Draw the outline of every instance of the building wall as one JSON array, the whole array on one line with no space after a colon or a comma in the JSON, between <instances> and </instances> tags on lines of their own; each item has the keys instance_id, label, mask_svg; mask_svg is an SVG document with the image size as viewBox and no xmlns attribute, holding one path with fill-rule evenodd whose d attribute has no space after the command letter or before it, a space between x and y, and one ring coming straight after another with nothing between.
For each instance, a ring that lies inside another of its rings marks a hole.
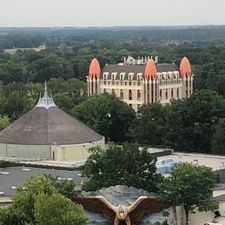
<instances>
[{"instance_id":1,"label":"building wall","mask_svg":"<svg viewBox=\"0 0 225 225\"><path fill-rule=\"evenodd\" d=\"M108 80L108 73L104 73L102 79L99 79L87 77L88 89L89 95L96 94L108 93L114 95L122 100L132 107L136 112L144 104L155 102L158 102L162 104L170 103L171 99L180 99L188 97L193 93L193 76L181 78L178 70L170 72L157 73L157 79L152 79L146 80L142 73L138 75L136 79L125 80L121 79L124 76L120 76L115 72ZM133 73L129 73L127 77L133 77ZM115 76L117 79L113 79Z\"/></svg>"},{"instance_id":2,"label":"building wall","mask_svg":"<svg viewBox=\"0 0 225 225\"><path fill-rule=\"evenodd\" d=\"M90 154L88 151L89 148L98 145L103 147L105 143L105 140L103 139L101 140L90 143L85 143L73 145L52 145L51 148L52 156L51 154L52 159L57 160L78 160L86 160Z\"/></svg>"},{"instance_id":3,"label":"building wall","mask_svg":"<svg viewBox=\"0 0 225 225\"><path fill-rule=\"evenodd\" d=\"M8 144L4 144L0 143L0 157L13 157L17 158L36 159L43 159L64 160L86 160L89 155L88 150L90 147L97 146L97 145L104 146L105 142L104 138L101 140L90 143L85 143L73 145L22 145Z\"/></svg>"},{"instance_id":4,"label":"building wall","mask_svg":"<svg viewBox=\"0 0 225 225\"><path fill-rule=\"evenodd\" d=\"M8 144L0 143L0 157L9 157L22 158L45 159L49 159L51 156L51 149L50 145L24 145Z\"/></svg>"}]
</instances>

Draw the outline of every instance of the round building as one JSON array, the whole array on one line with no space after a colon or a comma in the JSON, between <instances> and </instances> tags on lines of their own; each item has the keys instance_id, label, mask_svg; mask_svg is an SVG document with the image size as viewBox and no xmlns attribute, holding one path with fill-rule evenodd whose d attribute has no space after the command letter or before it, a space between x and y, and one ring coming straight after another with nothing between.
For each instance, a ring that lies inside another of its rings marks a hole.
<instances>
[{"instance_id":1,"label":"round building","mask_svg":"<svg viewBox=\"0 0 225 225\"><path fill-rule=\"evenodd\" d=\"M85 160L88 156L88 148L97 145L104 145L105 141L103 136L100 135L82 123L66 113L56 106L52 98L48 96L47 88L45 83L45 91L43 97L40 97L36 106L30 111L17 120L9 126L0 132L0 157L12 157L17 158L40 159L63 160Z\"/></svg>"}]
</instances>

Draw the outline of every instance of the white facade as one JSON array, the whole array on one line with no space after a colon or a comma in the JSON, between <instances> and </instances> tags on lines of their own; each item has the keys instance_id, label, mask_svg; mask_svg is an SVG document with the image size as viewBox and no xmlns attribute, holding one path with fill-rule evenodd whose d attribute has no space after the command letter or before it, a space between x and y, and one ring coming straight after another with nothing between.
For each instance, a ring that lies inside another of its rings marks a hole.
<instances>
[{"instance_id":1,"label":"white facade","mask_svg":"<svg viewBox=\"0 0 225 225\"><path fill-rule=\"evenodd\" d=\"M107 93L114 95L122 100L132 107L136 112L144 104L152 103L157 102L163 104L169 103L173 99L180 99L190 97L193 92L193 74L182 76L177 66L173 64L164 64L158 65L158 67L165 68L165 72L157 72L157 75L155 77L151 76L147 77L146 76L144 71L145 65L134 65L136 66L129 65L120 64L116 65L106 65L103 69L100 76L95 76L91 75L87 76L88 95ZM171 71L170 69L176 69Z\"/></svg>"}]
</instances>

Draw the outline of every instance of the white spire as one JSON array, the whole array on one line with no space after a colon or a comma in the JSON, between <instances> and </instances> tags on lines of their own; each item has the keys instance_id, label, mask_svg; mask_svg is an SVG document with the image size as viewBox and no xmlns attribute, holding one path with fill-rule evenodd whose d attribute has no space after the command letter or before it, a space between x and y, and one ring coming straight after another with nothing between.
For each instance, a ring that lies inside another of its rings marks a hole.
<instances>
[{"instance_id":1,"label":"white spire","mask_svg":"<svg viewBox=\"0 0 225 225\"><path fill-rule=\"evenodd\" d=\"M49 109L51 107L56 107L56 104L55 104L53 99L51 95L51 97L48 96L47 85L47 83L45 79L44 88L44 94L42 98L40 94L40 96L37 104L36 107L43 107L47 109Z\"/></svg>"}]
</instances>

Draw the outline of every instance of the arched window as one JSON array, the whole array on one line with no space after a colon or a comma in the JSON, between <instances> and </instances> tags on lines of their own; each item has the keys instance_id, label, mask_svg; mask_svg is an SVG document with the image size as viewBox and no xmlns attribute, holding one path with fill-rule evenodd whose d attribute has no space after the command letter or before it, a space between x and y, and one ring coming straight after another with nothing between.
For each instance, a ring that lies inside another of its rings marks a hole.
<instances>
[{"instance_id":1,"label":"arched window","mask_svg":"<svg viewBox=\"0 0 225 225\"><path fill-rule=\"evenodd\" d=\"M132 100L132 90L129 90L129 100Z\"/></svg>"},{"instance_id":2,"label":"arched window","mask_svg":"<svg viewBox=\"0 0 225 225\"><path fill-rule=\"evenodd\" d=\"M139 85L140 87L141 74L137 74L138 87Z\"/></svg>"},{"instance_id":3,"label":"arched window","mask_svg":"<svg viewBox=\"0 0 225 225\"><path fill-rule=\"evenodd\" d=\"M162 99L162 89L160 89L159 94L159 98Z\"/></svg>"},{"instance_id":4,"label":"arched window","mask_svg":"<svg viewBox=\"0 0 225 225\"><path fill-rule=\"evenodd\" d=\"M166 88L165 93L165 99L168 99L168 90Z\"/></svg>"},{"instance_id":5,"label":"arched window","mask_svg":"<svg viewBox=\"0 0 225 225\"><path fill-rule=\"evenodd\" d=\"M172 87L171 92L171 99L173 99L174 98L173 89Z\"/></svg>"}]
</instances>

